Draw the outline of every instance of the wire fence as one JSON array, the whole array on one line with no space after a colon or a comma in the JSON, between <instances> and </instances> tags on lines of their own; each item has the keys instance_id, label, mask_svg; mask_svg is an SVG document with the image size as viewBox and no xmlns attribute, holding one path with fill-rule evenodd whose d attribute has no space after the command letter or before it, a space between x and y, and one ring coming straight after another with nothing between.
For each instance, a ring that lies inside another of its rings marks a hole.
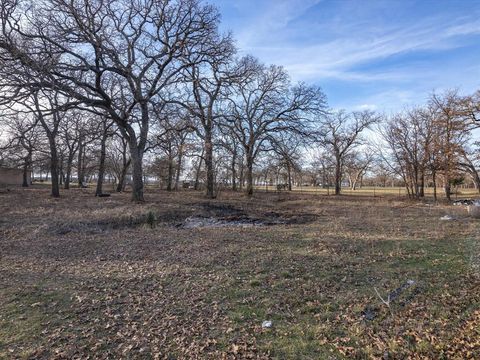
<instances>
[{"instance_id":1,"label":"wire fence","mask_svg":"<svg viewBox=\"0 0 480 360\"><path fill-rule=\"evenodd\" d=\"M380 187L371 186L367 187L363 187L353 190L350 188L344 187L340 190L342 195L371 197L390 197L407 198L408 196L407 190L403 187ZM335 191L334 187L297 186L292 188L291 192L298 193L324 195L335 195ZM452 195L452 199L462 199L480 197L479 191L475 189L465 188L453 190ZM256 191L275 192L280 193L285 192L289 192L288 188L283 188L279 189L277 186L267 185L260 185L255 187ZM425 189L425 198L434 198L434 188L429 187ZM438 199L444 198L445 196L442 188L437 188L437 195Z\"/></svg>"}]
</instances>

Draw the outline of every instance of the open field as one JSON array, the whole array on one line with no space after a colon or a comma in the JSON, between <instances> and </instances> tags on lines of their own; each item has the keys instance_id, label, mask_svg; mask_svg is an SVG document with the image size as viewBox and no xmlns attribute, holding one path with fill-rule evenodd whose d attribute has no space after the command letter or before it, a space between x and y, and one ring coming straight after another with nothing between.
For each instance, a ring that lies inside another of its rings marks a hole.
<instances>
[{"instance_id":1,"label":"open field","mask_svg":"<svg viewBox=\"0 0 480 360\"><path fill-rule=\"evenodd\" d=\"M146 204L130 203L130 194L114 194L109 198L95 198L91 189L75 189L64 191L60 199L49 198L47 188L33 187L0 194L0 358L64 359L69 358L150 358L173 359L271 358L284 359L401 358L480 358L480 221L468 218L464 207L423 204L379 197L328 196L302 193L258 193L250 200L240 194L221 192L219 199L208 201L198 192L169 193L148 191ZM274 321L272 328L261 328L264 320ZM446 213L455 216L456 220L439 220Z\"/></svg>"},{"instance_id":2,"label":"open field","mask_svg":"<svg viewBox=\"0 0 480 360\"><path fill-rule=\"evenodd\" d=\"M370 186L366 187L362 187L352 191L350 188L342 188L342 194L352 196L366 196L370 197L379 196L385 196L403 198L407 197L407 193L405 187L377 187ZM312 193L318 195L334 195L334 187L327 188L308 186L300 186L298 187L293 187L292 191L303 193ZM453 191L452 195L452 199L460 199L480 197L479 191L473 188L460 188L456 191ZM263 191L272 192L277 192L276 186L257 186L255 189ZM434 189L428 186L425 190L425 196L427 200L432 200ZM445 198L444 192L442 188L437 188L437 194L439 201ZM280 190L284 192L287 190Z\"/></svg>"}]
</instances>

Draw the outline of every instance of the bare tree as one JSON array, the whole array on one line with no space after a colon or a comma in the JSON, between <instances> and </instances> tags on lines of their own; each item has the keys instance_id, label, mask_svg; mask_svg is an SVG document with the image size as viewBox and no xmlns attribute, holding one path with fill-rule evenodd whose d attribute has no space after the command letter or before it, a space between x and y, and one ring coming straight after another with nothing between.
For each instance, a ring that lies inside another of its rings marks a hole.
<instances>
[{"instance_id":1,"label":"bare tree","mask_svg":"<svg viewBox=\"0 0 480 360\"><path fill-rule=\"evenodd\" d=\"M107 139L113 136L114 132L112 128L114 124L109 118L105 117L101 123L102 127L101 126L100 146L100 150L98 166L97 184L96 189L95 196L101 196L103 193L103 185L105 173L105 166L107 150L106 149L107 143Z\"/></svg>"},{"instance_id":2,"label":"bare tree","mask_svg":"<svg viewBox=\"0 0 480 360\"><path fill-rule=\"evenodd\" d=\"M23 176L22 187L28 187L30 184L28 180L28 172L31 171L34 161L34 152L38 150L41 146L41 137L40 128L37 123L37 119L32 114L28 114L21 112L13 112L9 114L3 114L4 123L8 132L8 141L0 149L6 155L5 157L10 161L17 166L21 166L23 170Z\"/></svg>"},{"instance_id":3,"label":"bare tree","mask_svg":"<svg viewBox=\"0 0 480 360\"><path fill-rule=\"evenodd\" d=\"M230 127L226 126L220 126L221 137L219 139L219 146L226 150L227 153L230 154L230 179L231 186L233 191L237 191L240 182L239 177L239 172L241 165L241 161L244 155L243 150L240 143Z\"/></svg>"},{"instance_id":4,"label":"bare tree","mask_svg":"<svg viewBox=\"0 0 480 360\"><path fill-rule=\"evenodd\" d=\"M112 173L117 182L115 191L120 192L124 191L126 183L126 178L129 166L130 166L130 158L128 152L128 145L126 141L122 136L115 132L113 136L111 146L107 150L107 161L108 167Z\"/></svg>"},{"instance_id":5,"label":"bare tree","mask_svg":"<svg viewBox=\"0 0 480 360\"><path fill-rule=\"evenodd\" d=\"M228 35L214 39L211 48L217 50L202 61L198 58L198 54L190 55L190 60L193 65L184 70L185 76L188 81L184 87L179 89L180 95L168 101L187 110L194 119L193 126L198 136L204 141L204 158L207 174L206 195L209 199L215 197L214 184L214 165L213 161L215 129L219 121L224 115L223 100L228 87L232 80L239 76L238 69L233 66L233 57L236 51L231 37Z\"/></svg>"},{"instance_id":6,"label":"bare tree","mask_svg":"<svg viewBox=\"0 0 480 360\"><path fill-rule=\"evenodd\" d=\"M388 160L384 155L384 159L397 174L401 176L404 182L408 193L410 197L420 198L424 196L425 179L427 175L427 170L431 171L435 183L436 175L436 170L438 166L436 126L435 114L428 108L416 108L404 111L395 115L385 123L383 128L380 132L388 148Z\"/></svg>"},{"instance_id":7,"label":"bare tree","mask_svg":"<svg viewBox=\"0 0 480 360\"><path fill-rule=\"evenodd\" d=\"M258 155L268 147L272 134L280 132L294 132L306 134L311 132L311 121L314 115L324 112L326 105L325 96L319 88L309 87L302 83L292 87L289 77L283 68L276 66L265 66L252 57L242 59L244 66L250 69L245 76L234 84L233 90L229 97L230 105L226 121L232 132L241 144L244 150L246 165L246 173L247 193L250 197L253 193L253 166Z\"/></svg>"},{"instance_id":8,"label":"bare tree","mask_svg":"<svg viewBox=\"0 0 480 360\"><path fill-rule=\"evenodd\" d=\"M62 102L66 102L61 96L54 92L46 91L37 91L32 94L29 103L24 103L23 106L28 109L38 120L41 125L48 140L50 160L51 186L51 195L54 197L60 197L59 160L59 156L57 140L60 124L63 120L65 115L65 111L62 107Z\"/></svg>"},{"instance_id":9,"label":"bare tree","mask_svg":"<svg viewBox=\"0 0 480 360\"><path fill-rule=\"evenodd\" d=\"M478 149L470 149L466 148L460 153L459 165L460 169L464 170L468 174L469 174L472 179L476 189L480 194L480 153Z\"/></svg>"},{"instance_id":10,"label":"bare tree","mask_svg":"<svg viewBox=\"0 0 480 360\"><path fill-rule=\"evenodd\" d=\"M162 102L162 106L165 106L165 118L161 118L157 117L157 121L153 126L153 130L149 140L149 144L148 151L153 151L159 149L164 155L164 159L167 165L167 175L166 179L168 191L177 190L183 163L186 148L185 148L187 137L193 132L195 128L189 112L174 102L168 103Z\"/></svg>"},{"instance_id":11,"label":"bare tree","mask_svg":"<svg viewBox=\"0 0 480 360\"><path fill-rule=\"evenodd\" d=\"M82 169L82 162L83 154L85 150L85 146L94 141L98 132L98 124L94 121L92 121L92 116L89 112L72 109L65 114L65 121L60 123L59 136L59 141L65 149L64 155L65 159L64 189L69 189L70 187L75 157L78 153L77 166L79 186L83 183Z\"/></svg>"},{"instance_id":12,"label":"bare tree","mask_svg":"<svg viewBox=\"0 0 480 360\"><path fill-rule=\"evenodd\" d=\"M279 168L280 166L286 169L288 190L292 191L293 182L292 173L300 170L300 165L303 147L305 143L305 139L298 134L293 132L282 132L273 134L271 141L273 152L277 155Z\"/></svg>"},{"instance_id":13,"label":"bare tree","mask_svg":"<svg viewBox=\"0 0 480 360\"><path fill-rule=\"evenodd\" d=\"M372 148L367 147L360 150L354 150L346 156L344 165L346 173L348 177L350 188L352 190L356 190L359 183L365 174L372 165L375 159L374 152Z\"/></svg>"},{"instance_id":14,"label":"bare tree","mask_svg":"<svg viewBox=\"0 0 480 360\"><path fill-rule=\"evenodd\" d=\"M110 0L102 1L82 0L73 3L68 0L46 0L39 3L32 0L2 0L0 47L0 58L2 62L2 77L9 86L7 93L18 94L26 89L37 88L49 89L69 95L78 106L85 106L107 114L116 124L129 145L133 171L133 200L143 201L143 185L142 162L148 134L151 110L150 101L169 86L181 80L183 70L192 65L189 60L194 54L198 60L211 51L209 38L216 35L219 16L215 8L202 5L196 0L183 0L169 1L145 0L133 2L121 0Z\"/></svg>"},{"instance_id":15,"label":"bare tree","mask_svg":"<svg viewBox=\"0 0 480 360\"><path fill-rule=\"evenodd\" d=\"M331 154L324 149L320 147L315 155L312 165L316 172L318 177L318 184L325 188L329 189L331 184L333 183L334 176L335 170L335 162Z\"/></svg>"},{"instance_id":16,"label":"bare tree","mask_svg":"<svg viewBox=\"0 0 480 360\"><path fill-rule=\"evenodd\" d=\"M469 139L469 124L464 117L461 108L461 100L456 91L448 91L440 95L438 94L433 94L430 99L430 106L436 114L436 125L439 130L439 137L437 142L441 158L440 168L444 178L444 185L445 195L448 200L451 200L451 185L454 180L459 158L463 151L465 145Z\"/></svg>"},{"instance_id":17,"label":"bare tree","mask_svg":"<svg viewBox=\"0 0 480 360\"><path fill-rule=\"evenodd\" d=\"M341 110L334 113L322 120L321 128L319 132L318 141L319 145L325 149L335 159L335 194L338 195L341 193L341 185L345 159L352 150L364 143L364 139L360 136L364 130L379 122L380 118L376 114L371 111L356 112L350 113Z\"/></svg>"}]
</instances>

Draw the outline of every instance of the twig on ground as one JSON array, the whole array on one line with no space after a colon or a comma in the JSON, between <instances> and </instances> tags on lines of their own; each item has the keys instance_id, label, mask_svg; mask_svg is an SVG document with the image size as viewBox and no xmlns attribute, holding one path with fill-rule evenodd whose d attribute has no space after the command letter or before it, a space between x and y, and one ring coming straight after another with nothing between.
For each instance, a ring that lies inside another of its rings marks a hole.
<instances>
[{"instance_id":1,"label":"twig on ground","mask_svg":"<svg viewBox=\"0 0 480 360\"><path fill-rule=\"evenodd\" d=\"M392 316L393 314L390 304L391 300L390 295L389 293L387 300L383 299L383 297L381 296L375 286L374 289L377 295L382 302L383 303L387 306Z\"/></svg>"}]
</instances>

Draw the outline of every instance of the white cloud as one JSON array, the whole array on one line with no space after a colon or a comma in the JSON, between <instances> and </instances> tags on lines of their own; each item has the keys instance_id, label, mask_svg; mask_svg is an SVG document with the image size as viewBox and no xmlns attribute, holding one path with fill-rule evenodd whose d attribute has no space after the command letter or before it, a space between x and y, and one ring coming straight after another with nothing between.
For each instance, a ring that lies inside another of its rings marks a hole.
<instances>
[{"instance_id":1,"label":"white cloud","mask_svg":"<svg viewBox=\"0 0 480 360\"><path fill-rule=\"evenodd\" d=\"M450 27L446 32L448 36L454 36L469 35L480 34L480 21L475 21L471 22L468 22L464 24L458 24L460 25Z\"/></svg>"},{"instance_id":2,"label":"white cloud","mask_svg":"<svg viewBox=\"0 0 480 360\"><path fill-rule=\"evenodd\" d=\"M356 110L369 110L374 111L378 109L378 106L375 104L362 104L358 106L357 105Z\"/></svg>"},{"instance_id":3,"label":"white cloud","mask_svg":"<svg viewBox=\"0 0 480 360\"><path fill-rule=\"evenodd\" d=\"M251 8L254 15L249 19L248 26L244 27L236 32L235 36L239 45L243 49L249 49L256 44L264 47L265 41L272 38L272 34L278 33L284 31L288 26L291 21L302 15L309 9L323 0L268 0L264 5L264 11L260 12L261 7L258 1L251 2L246 0L242 5Z\"/></svg>"},{"instance_id":4,"label":"white cloud","mask_svg":"<svg viewBox=\"0 0 480 360\"><path fill-rule=\"evenodd\" d=\"M476 19L457 18L453 20L438 16L433 16L411 24L397 23L378 25L374 18L367 22L360 19L353 21L347 16L342 23L335 19L323 23L308 22L300 25L291 23L299 19L321 1L317 0L269 0L256 10L255 14L236 34L239 47L246 53L251 53L268 63L275 63L283 65L288 69L294 79L310 81L328 78L341 80L362 81L404 80L411 77L404 71L393 71L373 72L369 70L359 71L356 67L393 56L417 51L432 50L447 50L462 46L461 36L480 34L480 21ZM320 36L326 33L336 34L334 39L329 41ZM246 6L253 6L248 0ZM305 37L311 39L305 43Z\"/></svg>"},{"instance_id":5,"label":"white cloud","mask_svg":"<svg viewBox=\"0 0 480 360\"><path fill-rule=\"evenodd\" d=\"M444 10L433 9L427 17L416 13L402 2L336 2L324 5L317 0L243 0L238 2L243 18L234 32L243 53L253 54L265 62L283 65L295 80L319 83L335 95L330 99L335 106L353 109L367 106L379 110L401 108L409 104L422 104L434 89L441 90L447 87L459 87L468 92L480 86L480 66L471 64L477 54L464 52L462 56L455 56L452 50L462 52L461 47L473 44L480 34L480 7L454 14ZM396 10L404 11L401 15L390 18L384 15L388 12L393 15ZM447 55L444 62L435 61L435 57ZM408 18L405 8L412 13ZM345 90L349 95L342 95Z\"/></svg>"}]
</instances>

